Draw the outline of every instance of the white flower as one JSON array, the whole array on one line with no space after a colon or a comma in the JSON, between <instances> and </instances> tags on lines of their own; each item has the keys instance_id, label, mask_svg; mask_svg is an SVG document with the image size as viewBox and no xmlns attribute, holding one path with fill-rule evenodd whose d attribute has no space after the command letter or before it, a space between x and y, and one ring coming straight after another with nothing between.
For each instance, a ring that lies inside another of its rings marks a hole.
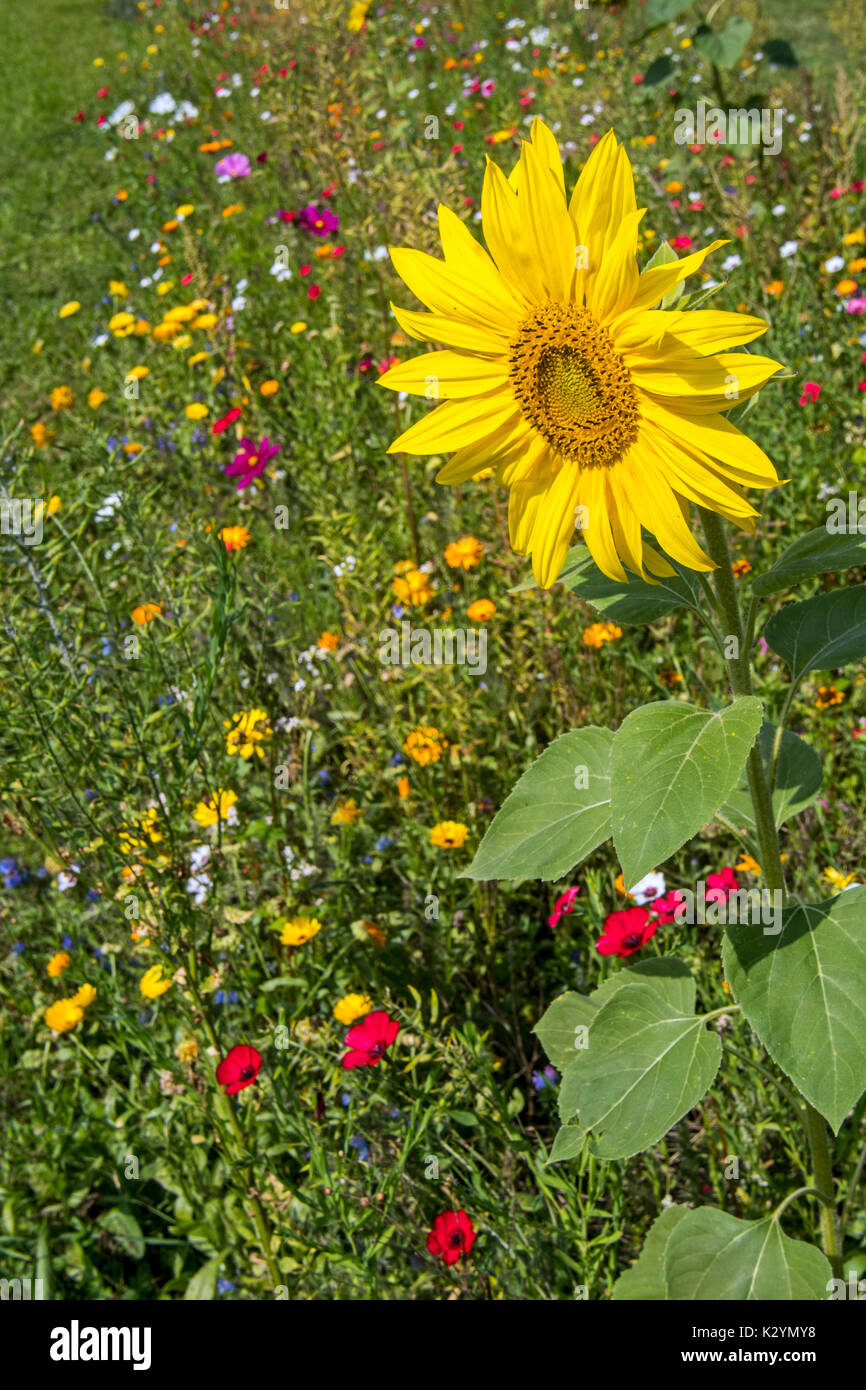
<instances>
[{"instance_id":1,"label":"white flower","mask_svg":"<svg viewBox=\"0 0 866 1390\"><path fill-rule=\"evenodd\" d=\"M772 209L772 215L777 216L781 216L786 210L786 205L783 203L777 203Z\"/></svg>"},{"instance_id":2,"label":"white flower","mask_svg":"<svg viewBox=\"0 0 866 1390\"><path fill-rule=\"evenodd\" d=\"M742 260L739 254L735 253L726 258L722 263L721 268L726 274L742 264Z\"/></svg>"},{"instance_id":3,"label":"white flower","mask_svg":"<svg viewBox=\"0 0 866 1390\"><path fill-rule=\"evenodd\" d=\"M108 520L113 516L115 511L122 501L122 495L118 493L112 493L107 496L95 514L95 519L98 521Z\"/></svg>"},{"instance_id":4,"label":"white flower","mask_svg":"<svg viewBox=\"0 0 866 1390\"><path fill-rule=\"evenodd\" d=\"M784 242L780 250L780 256L784 259L788 259L794 255L795 255L798 248L798 242L794 240Z\"/></svg>"},{"instance_id":5,"label":"white flower","mask_svg":"<svg viewBox=\"0 0 866 1390\"><path fill-rule=\"evenodd\" d=\"M195 119L198 115L198 108L188 101L184 100L179 103L174 113L175 120L179 120Z\"/></svg>"},{"instance_id":6,"label":"white flower","mask_svg":"<svg viewBox=\"0 0 866 1390\"><path fill-rule=\"evenodd\" d=\"M159 115L165 115L173 113L176 109L177 103L170 93L164 92L155 97L153 101L150 103L149 110L152 114Z\"/></svg>"},{"instance_id":7,"label":"white flower","mask_svg":"<svg viewBox=\"0 0 866 1390\"><path fill-rule=\"evenodd\" d=\"M665 895L666 889L666 882L663 874L656 871L646 875L633 887L629 891L629 896L633 898L638 905L643 905Z\"/></svg>"},{"instance_id":8,"label":"white flower","mask_svg":"<svg viewBox=\"0 0 866 1390\"><path fill-rule=\"evenodd\" d=\"M291 278L291 270L280 262L276 261L270 268L270 274L274 276L278 281L283 281Z\"/></svg>"},{"instance_id":9,"label":"white flower","mask_svg":"<svg viewBox=\"0 0 866 1390\"><path fill-rule=\"evenodd\" d=\"M77 882L77 877L80 870L80 864L77 863L70 866L70 871L60 871L57 876L56 882L56 886L59 891L66 891L72 888Z\"/></svg>"},{"instance_id":10,"label":"white flower","mask_svg":"<svg viewBox=\"0 0 866 1390\"><path fill-rule=\"evenodd\" d=\"M830 258L824 263L824 270L830 274L834 274L843 269L845 265L845 261L842 257L837 255Z\"/></svg>"},{"instance_id":11,"label":"white flower","mask_svg":"<svg viewBox=\"0 0 866 1390\"><path fill-rule=\"evenodd\" d=\"M107 123L112 126L116 125L128 115L132 114L134 110L134 102L130 100L125 100L118 105L110 114L107 118Z\"/></svg>"}]
</instances>

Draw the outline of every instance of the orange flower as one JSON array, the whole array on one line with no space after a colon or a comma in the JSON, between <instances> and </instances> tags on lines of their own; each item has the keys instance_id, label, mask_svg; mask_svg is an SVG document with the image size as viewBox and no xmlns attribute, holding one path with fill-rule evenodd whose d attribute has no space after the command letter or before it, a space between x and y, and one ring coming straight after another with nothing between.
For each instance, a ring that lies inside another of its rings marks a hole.
<instances>
[{"instance_id":1,"label":"orange flower","mask_svg":"<svg viewBox=\"0 0 866 1390\"><path fill-rule=\"evenodd\" d=\"M450 543L445 549L444 556L447 565L452 568L463 568L467 571L479 563L483 550L481 543L475 538L471 536L463 536L458 541Z\"/></svg>"},{"instance_id":2,"label":"orange flower","mask_svg":"<svg viewBox=\"0 0 866 1390\"><path fill-rule=\"evenodd\" d=\"M147 602L136 607L132 612L132 620L137 624L143 626L149 623L157 616L161 616L162 610L161 605L151 602Z\"/></svg>"},{"instance_id":3,"label":"orange flower","mask_svg":"<svg viewBox=\"0 0 866 1390\"><path fill-rule=\"evenodd\" d=\"M316 645L319 650L331 651L335 651L339 644L339 638L338 634L326 630L321 633Z\"/></svg>"},{"instance_id":4,"label":"orange flower","mask_svg":"<svg viewBox=\"0 0 866 1390\"><path fill-rule=\"evenodd\" d=\"M467 616L471 622L483 622L492 617L496 610L495 604L491 601L487 599L478 599L471 604L467 610Z\"/></svg>"},{"instance_id":5,"label":"orange flower","mask_svg":"<svg viewBox=\"0 0 866 1390\"><path fill-rule=\"evenodd\" d=\"M247 528L241 525L222 527L218 535L224 543L228 552L245 548L252 538Z\"/></svg>"},{"instance_id":6,"label":"orange flower","mask_svg":"<svg viewBox=\"0 0 866 1390\"><path fill-rule=\"evenodd\" d=\"M409 778L405 776L401 776L397 782L397 788L400 797L404 799L408 798L410 794L410 783Z\"/></svg>"},{"instance_id":7,"label":"orange flower","mask_svg":"<svg viewBox=\"0 0 866 1390\"><path fill-rule=\"evenodd\" d=\"M279 384L276 380L270 379L261 384L260 389L261 396L269 397L275 395L279 388Z\"/></svg>"},{"instance_id":8,"label":"orange flower","mask_svg":"<svg viewBox=\"0 0 866 1390\"><path fill-rule=\"evenodd\" d=\"M785 288L784 282L780 280L773 280L764 286L765 292L770 295L776 297L780 296L783 292Z\"/></svg>"},{"instance_id":9,"label":"orange flower","mask_svg":"<svg viewBox=\"0 0 866 1390\"><path fill-rule=\"evenodd\" d=\"M752 569L750 562L744 559L733 561L732 567L733 573L735 577L739 578L749 573Z\"/></svg>"}]
</instances>

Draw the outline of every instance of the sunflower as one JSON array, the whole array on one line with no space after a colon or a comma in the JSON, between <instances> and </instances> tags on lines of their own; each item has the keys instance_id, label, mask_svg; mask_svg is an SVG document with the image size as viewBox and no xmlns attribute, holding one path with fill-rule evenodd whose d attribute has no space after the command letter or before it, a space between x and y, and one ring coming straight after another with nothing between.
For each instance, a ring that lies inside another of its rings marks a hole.
<instances>
[{"instance_id":1,"label":"sunflower","mask_svg":"<svg viewBox=\"0 0 866 1390\"><path fill-rule=\"evenodd\" d=\"M715 568L688 526L691 502L709 509L752 531L757 513L745 497L745 487L769 488L779 482L774 466L759 447L725 418L724 411L758 391L781 365L768 357L728 351L763 334L767 321L738 313L654 308L724 242L639 272L636 260L639 222L629 158L611 130L597 143L567 204L558 145L550 129L537 118L510 179L488 160L480 206L489 255L454 213L440 205L438 215L444 262L410 248L390 251L396 270L430 314L392 307L400 326L414 338L444 343L446 348L399 364L378 379L380 385L444 402L394 440L389 450L429 455L457 452L436 476L441 483L462 483L490 465L509 492L509 531L514 550L531 555L535 579L545 589L556 580L577 527L599 568L613 580L627 581L626 568L650 582L675 571L642 534L648 531L670 558L695 571Z\"/></svg>"}]
</instances>

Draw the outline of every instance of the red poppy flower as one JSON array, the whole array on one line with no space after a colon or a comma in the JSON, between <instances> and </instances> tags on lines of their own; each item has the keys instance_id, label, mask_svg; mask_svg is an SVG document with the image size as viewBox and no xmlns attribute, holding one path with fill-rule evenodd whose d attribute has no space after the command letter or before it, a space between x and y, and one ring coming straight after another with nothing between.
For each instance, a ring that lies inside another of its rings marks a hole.
<instances>
[{"instance_id":1,"label":"red poppy flower","mask_svg":"<svg viewBox=\"0 0 866 1390\"><path fill-rule=\"evenodd\" d=\"M377 1064L386 1050L394 1041L399 1030L399 1025L396 1020L391 1020L385 1011L374 1011L349 1030L345 1038L345 1045L351 1050L342 1057L342 1066L346 1069L353 1069L360 1066L371 1066Z\"/></svg>"},{"instance_id":2,"label":"red poppy flower","mask_svg":"<svg viewBox=\"0 0 866 1390\"><path fill-rule=\"evenodd\" d=\"M738 888L738 880L733 868L725 867L718 873L712 873L707 876L705 898L706 902L725 902L730 894Z\"/></svg>"},{"instance_id":3,"label":"red poppy flower","mask_svg":"<svg viewBox=\"0 0 866 1390\"><path fill-rule=\"evenodd\" d=\"M426 1242L428 1251L432 1254L440 1257L445 1265L454 1265L463 1254L469 1254L477 1235L465 1211L461 1209L440 1214L435 1220Z\"/></svg>"},{"instance_id":4,"label":"red poppy flower","mask_svg":"<svg viewBox=\"0 0 866 1390\"><path fill-rule=\"evenodd\" d=\"M646 907L636 906L611 913L605 921L602 935L595 945L600 954L626 957L638 951L655 933L659 925L659 917L652 917Z\"/></svg>"},{"instance_id":5,"label":"red poppy flower","mask_svg":"<svg viewBox=\"0 0 866 1390\"><path fill-rule=\"evenodd\" d=\"M562 915L572 913L574 906L574 902L580 891L578 886L567 888L556 900L553 911L548 918L548 924L552 929L557 926Z\"/></svg>"},{"instance_id":6,"label":"red poppy flower","mask_svg":"<svg viewBox=\"0 0 866 1390\"><path fill-rule=\"evenodd\" d=\"M678 890L674 889L653 901L651 905L651 911L657 916L659 924L666 925L675 920L675 915L678 907L686 902L684 895Z\"/></svg>"},{"instance_id":7,"label":"red poppy flower","mask_svg":"<svg viewBox=\"0 0 866 1390\"><path fill-rule=\"evenodd\" d=\"M228 413L215 422L212 427L212 433L219 434L240 418L242 411L240 407L234 407L228 411Z\"/></svg>"},{"instance_id":8,"label":"red poppy flower","mask_svg":"<svg viewBox=\"0 0 866 1390\"><path fill-rule=\"evenodd\" d=\"M219 1064L216 1073L218 1083L225 1086L226 1093L230 1095L234 1094L255 1082L262 1063L261 1054L253 1047L245 1043L234 1046Z\"/></svg>"}]
</instances>

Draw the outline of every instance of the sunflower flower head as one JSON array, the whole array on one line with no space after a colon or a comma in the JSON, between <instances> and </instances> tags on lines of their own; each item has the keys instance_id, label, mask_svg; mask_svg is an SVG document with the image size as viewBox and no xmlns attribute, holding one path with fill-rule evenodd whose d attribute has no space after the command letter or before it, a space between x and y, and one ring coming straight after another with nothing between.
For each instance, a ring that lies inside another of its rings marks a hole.
<instances>
[{"instance_id":1,"label":"sunflower flower head","mask_svg":"<svg viewBox=\"0 0 866 1390\"><path fill-rule=\"evenodd\" d=\"M516 552L531 555L535 580L546 589L556 581L577 528L600 570L612 579L626 583L628 570L648 581L674 573L670 560L703 572L714 566L691 532L688 509L696 503L751 531L757 514L745 495L746 487L769 488L780 481L770 460L724 414L760 389L781 366L769 357L729 351L752 341L767 329L766 320L738 313L656 307L722 243L639 270L637 258L640 219L628 153L609 130L590 154L569 201L555 137L538 118L509 178L488 159L481 202L486 251L454 213L440 205L439 225L444 261L411 249L392 249L394 268L430 313L393 307L399 325L412 337L446 344L444 349L398 364L379 378L379 385L441 402L394 441L389 451L453 456L436 475L441 483L463 483L491 465L498 482L509 488L509 533Z\"/></svg>"}]
</instances>

